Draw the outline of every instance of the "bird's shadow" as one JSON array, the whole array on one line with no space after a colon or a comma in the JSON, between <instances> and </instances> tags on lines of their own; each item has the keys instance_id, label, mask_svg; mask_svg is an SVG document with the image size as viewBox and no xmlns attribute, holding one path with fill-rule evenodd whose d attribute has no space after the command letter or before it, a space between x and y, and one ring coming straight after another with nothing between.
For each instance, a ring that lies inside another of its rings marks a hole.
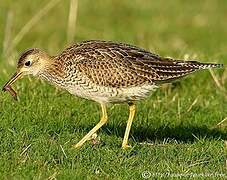
<instances>
[{"instance_id":1,"label":"bird's shadow","mask_svg":"<svg viewBox=\"0 0 227 180\"><path fill-rule=\"evenodd\" d=\"M207 126L206 124L202 125L202 124L198 125L188 124L178 124L174 126L172 125L168 126L166 125L154 126L153 127L151 123L150 126L143 125L139 125L134 122L131 129L130 134L130 138L133 138L135 141L139 143L149 141L153 141L151 142L157 141L159 142L166 141L166 139L173 139L183 143L192 143L196 141L198 141L198 139L221 140L227 140L227 133L226 128L214 127ZM112 135L123 138L124 136L125 131L126 127L126 123L108 123L102 127L99 131L100 132L104 133L111 136ZM85 126L76 127L84 130L88 132L88 131L94 127L94 123L93 125L89 125L85 127Z\"/></svg>"},{"instance_id":2,"label":"bird's shadow","mask_svg":"<svg viewBox=\"0 0 227 180\"><path fill-rule=\"evenodd\" d=\"M195 126L191 125L187 126L183 125L179 125L174 127L162 126L155 128L150 127L146 127L136 128L132 129L131 135L139 142L143 142L148 140L155 141L163 141L166 139L173 139L182 142L188 143L192 143L197 140L202 138L209 139L223 139L223 140L227 139L227 132L221 131L220 129L214 128L210 128L206 126ZM121 128L121 135L123 135L126 128L122 127Z\"/></svg>"},{"instance_id":3,"label":"bird's shadow","mask_svg":"<svg viewBox=\"0 0 227 180\"><path fill-rule=\"evenodd\" d=\"M227 131L222 130L218 128L210 128L204 125L205 126L199 126L187 125L189 126L181 125L177 125L179 126L171 127L166 126L154 127L144 127L146 126L137 127L133 126L130 133L130 137L133 137L134 140L139 143L149 141L164 141L167 139L173 139L183 143L193 143L194 141L198 141L198 139L213 139L226 140L227 138ZM106 124L108 125L101 127L101 132L110 135L115 135L123 138L125 130L125 124L124 124L117 126L113 124ZM85 127L76 127L79 128L84 129ZM92 126L91 126L88 128L92 128ZM88 126L86 129L87 130Z\"/></svg>"}]
</instances>

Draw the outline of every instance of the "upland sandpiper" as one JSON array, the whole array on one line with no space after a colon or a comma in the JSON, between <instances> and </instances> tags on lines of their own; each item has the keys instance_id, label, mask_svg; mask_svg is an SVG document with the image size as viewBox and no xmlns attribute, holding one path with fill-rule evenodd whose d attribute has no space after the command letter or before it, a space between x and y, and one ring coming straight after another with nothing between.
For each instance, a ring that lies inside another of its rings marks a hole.
<instances>
[{"instance_id":1,"label":"upland sandpiper","mask_svg":"<svg viewBox=\"0 0 227 180\"><path fill-rule=\"evenodd\" d=\"M122 145L122 148L128 148L128 139L131 126L135 113L135 102L146 97L161 84L175 80L185 76L197 70L211 68L222 67L222 64L217 64L203 63L195 61L191 61L177 60L169 58L164 58L140 48L127 44L96 40L91 40L80 43L71 45L57 56L51 56L39 49L35 48L25 51L19 59L16 72L10 80L4 85L3 90L8 90L12 95L16 95L11 86L17 79L25 75L34 75L66 90L76 96L96 101L101 105L102 114L100 122L77 143L74 147L80 147L100 128L107 122L107 114L106 105L109 103L128 103L129 107L129 116Z\"/></svg>"}]
</instances>

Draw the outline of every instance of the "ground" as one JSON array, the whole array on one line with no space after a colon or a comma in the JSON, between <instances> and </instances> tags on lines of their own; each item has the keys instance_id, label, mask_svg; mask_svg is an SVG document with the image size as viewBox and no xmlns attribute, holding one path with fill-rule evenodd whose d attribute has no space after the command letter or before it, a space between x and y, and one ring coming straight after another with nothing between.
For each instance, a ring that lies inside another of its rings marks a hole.
<instances>
[{"instance_id":1,"label":"ground","mask_svg":"<svg viewBox=\"0 0 227 180\"><path fill-rule=\"evenodd\" d=\"M130 135L131 148L127 150L122 150L121 145L128 115L128 105L116 105L108 107L109 123L99 131L97 139L87 143L79 150L72 149L72 145L77 143L100 119L100 106L96 103L75 97L42 81L29 77L20 80L14 86L19 96L19 102L14 101L8 93L0 92L0 174L3 179L99 179L125 179L162 178L162 176L181 176L186 178L193 175L203 179L207 176L217 177L226 176L226 154L225 141L227 137L226 122L216 125L227 117L227 69L213 70L213 77L209 71L202 71L169 85L165 85L145 100L137 103L137 112ZM68 44L67 37L72 37L75 42L91 39L103 39L133 44L164 56L209 62L227 63L227 34L226 11L227 1L200 0L184 1L177 0L173 1L150 1L128 0L105 1L101 0L91 1L87 0L79 1L75 30L70 36L68 21L70 1L52 1L43 0L31 1L23 1L5 1L0 4L1 13L0 20L0 87L4 84L15 70L16 62L21 52L28 48L37 47L44 49L54 55L61 51ZM50 2L53 8L49 11L44 8ZM39 16L31 20L37 13Z\"/></svg>"}]
</instances>

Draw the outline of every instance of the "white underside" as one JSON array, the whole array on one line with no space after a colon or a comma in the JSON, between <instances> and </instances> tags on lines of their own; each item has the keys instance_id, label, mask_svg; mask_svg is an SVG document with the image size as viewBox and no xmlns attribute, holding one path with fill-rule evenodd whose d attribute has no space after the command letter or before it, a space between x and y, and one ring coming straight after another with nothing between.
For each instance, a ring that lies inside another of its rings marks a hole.
<instances>
[{"instance_id":1,"label":"white underside","mask_svg":"<svg viewBox=\"0 0 227 180\"><path fill-rule=\"evenodd\" d=\"M67 89L71 94L84 98L93 100L100 103L118 103L134 101L140 100L146 97L150 94L150 92L155 90L158 86L157 86L153 84L142 84L144 85L133 87L124 88L120 88L100 87L92 88L85 86L86 87L80 86L72 86L67 88Z\"/></svg>"},{"instance_id":2,"label":"white underside","mask_svg":"<svg viewBox=\"0 0 227 180\"><path fill-rule=\"evenodd\" d=\"M158 86L151 83L152 82L147 82L143 84L135 86L133 86L122 88L117 88L102 86L96 84L92 82L87 78L78 73L76 79L75 77L73 82L71 78L73 79L72 75L70 76L66 76L65 81L64 83L60 82L58 82L57 78L55 78L51 76L48 78L42 74L41 79L45 79L62 88L65 89L73 95L88 99L93 100L100 103L119 103L126 102L135 101L143 99L148 96L149 96L150 92L155 90Z\"/></svg>"}]
</instances>

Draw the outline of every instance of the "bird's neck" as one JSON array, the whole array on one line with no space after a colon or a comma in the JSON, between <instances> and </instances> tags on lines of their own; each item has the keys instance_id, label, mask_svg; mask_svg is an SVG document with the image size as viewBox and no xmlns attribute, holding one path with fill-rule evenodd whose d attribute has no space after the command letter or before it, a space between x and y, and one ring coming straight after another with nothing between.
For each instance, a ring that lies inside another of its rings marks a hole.
<instances>
[{"instance_id":1,"label":"bird's neck","mask_svg":"<svg viewBox=\"0 0 227 180\"><path fill-rule=\"evenodd\" d=\"M39 75L40 78L48 81L51 83L58 85L60 85L60 87L64 78L64 66L62 62L55 60L54 56L53 58L52 56L48 64L45 68Z\"/></svg>"}]
</instances>

